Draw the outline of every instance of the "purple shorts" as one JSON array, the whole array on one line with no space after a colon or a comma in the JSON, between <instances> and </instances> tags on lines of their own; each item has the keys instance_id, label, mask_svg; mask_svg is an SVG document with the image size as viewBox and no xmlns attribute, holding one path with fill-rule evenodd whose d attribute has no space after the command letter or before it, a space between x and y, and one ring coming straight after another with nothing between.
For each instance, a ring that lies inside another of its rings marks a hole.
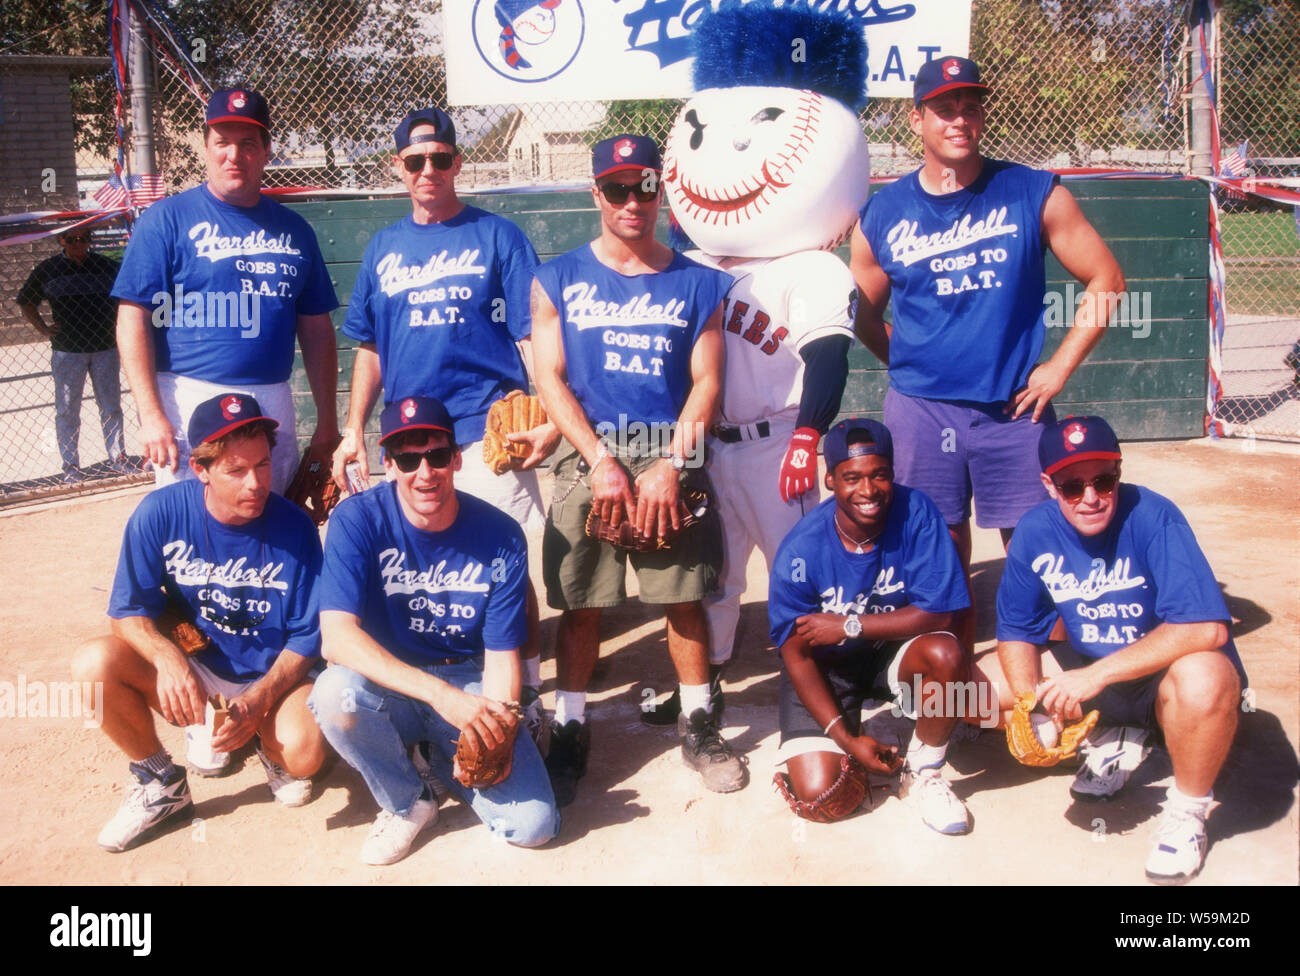
<instances>
[{"instance_id":1,"label":"purple shorts","mask_svg":"<svg viewBox=\"0 0 1300 976\"><path fill-rule=\"evenodd\" d=\"M1027 511L1048 498L1041 482L1037 450L1042 425L1056 421L1050 404L1036 423L1031 422L1031 410L1014 420L1003 412L1003 404L979 405L954 403L907 396L890 387L884 401L884 420L893 437L895 479L900 483L925 492L936 504L947 525L956 525L970 519L972 496L980 528L1013 528Z\"/></svg>"}]
</instances>

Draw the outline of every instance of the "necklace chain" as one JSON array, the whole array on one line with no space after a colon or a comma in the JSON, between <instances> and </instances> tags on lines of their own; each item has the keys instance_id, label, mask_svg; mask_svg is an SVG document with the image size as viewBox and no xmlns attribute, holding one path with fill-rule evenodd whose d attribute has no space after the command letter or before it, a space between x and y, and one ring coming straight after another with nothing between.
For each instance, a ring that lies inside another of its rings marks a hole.
<instances>
[{"instance_id":1,"label":"necklace chain","mask_svg":"<svg viewBox=\"0 0 1300 976\"><path fill-rule=\"evenodd\" d=\"M833 516L833 522L836 530L843 541L854 547L857 554L862 554L866 551L862 547L873 542L881 534L878 532L874 535L860 541L854 539L850 536L840 527L839 520L839 512L838 508Z\"/></svg>"}]
</instances>

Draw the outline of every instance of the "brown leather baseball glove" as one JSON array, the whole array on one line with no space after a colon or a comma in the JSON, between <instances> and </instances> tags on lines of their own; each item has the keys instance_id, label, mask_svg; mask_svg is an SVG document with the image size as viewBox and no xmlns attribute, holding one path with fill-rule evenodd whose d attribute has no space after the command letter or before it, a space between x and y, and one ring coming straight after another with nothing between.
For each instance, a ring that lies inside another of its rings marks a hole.
<instances>
[{"instance_id":1,"label":"brown leather baseball glove","mask_svg":"<svg viewBox=\"0 0 1300 976\"><path fill-rule=\"evenodd\" d=\"M827 823L842 819L857 811L865 798L870 805L870 790L867 770L855 758L843 754L840 764L840 774L834 783L821 794L810 801L799 800L791 788L786 775L778 772L774 776L774 782L779 792L797 816L815 822Z\"/></svg>"},{"instance_id":2,"label":"brown leather baseball glove","mask_svg":"<svg viewBox=\"0 0 1300 976\"><path fill-rule=\"evenodd\" d=\"M529 431L547 422L547 415L538 397L527 395L517 389L494 403L489 410L482 444L484 461L499 476L511 467L518 468L530 453L530 446L525 443L508 441L507 434Z\"/></svg>"},{"instance_id":3,"label":"brown leather baseball glove","mask_svg":"<svg viewBox=\"0 0 1300 976\"><path fill-rule=\"evenodd\" d=\"M155 625L160 633L175 644L187 655L192 655L207 648L211 641L194 623L187 607L180 606L170 599L163 611L155 621Z\"/></svg>"},{"instance_id":4,"label":"brown leather baseball glove","mask_svg":"<svg viewBox=\"0 0 1300 976\"><path fill-rule=\"evenodd\" d=\"M487 743L470 727L463 728L457 742L455 772L457 780L468 788L485 788L503 781L510 774L513 748L523 714L521 706L515 702L505 704L513 720L504 723L506 731L505 740L499 743Z\"/></svg>"},{"instance_id":5,"label":"brown leather baseball glove","mask_svg":"<svg viewBox=\"0 0 1300 976\"><path fill-rule=\"evenodd\" d=\"M327 520L330 512L341 499L341 495L331 476L330 455L337 446L341 439L322 457L318 454L314 455L310 445L306 450L295 474L285 493L285 497L306 511L318 527Z\"/></svg>"},{"instance_id":6,"label":"brown leather baseball glove","mask_svg":"<svg viewBox=\"0 0 1300 976\"><path fill-rule=\"evenodd\" d=\"M707 493L699 489L682 489L679 495L678 509L680 528L675 531L669 525L667 536L640 537L636 534L634 524L630 519L624 518L615 525L600 518L598 506L593 505L588 515L585 530L589 537L603 541L625 550L642 552L669 549L677 538L688 529L701 521L708 509L709 499Z\"/></svg>"},{"instance_id":7,"label":"brown leather baseball glove","mask_svg":"<svg viewBox=\"0 0 1300 976\"><path fill-rule=\"evenodd\" d=\"M1036 703L1036 695L1032 692L1025 692L1019 695L1006 728L1009 751L1021 764L1038 767L1054 766L1063 760L1074 756L1080 743L1085 739L1095 726L1099 718L1099 712L1093 709L1078 722L1062 730L1057 744L1050 747L1044 746L1033 727L1031 713Z\"/></svg>"}]
</instances>

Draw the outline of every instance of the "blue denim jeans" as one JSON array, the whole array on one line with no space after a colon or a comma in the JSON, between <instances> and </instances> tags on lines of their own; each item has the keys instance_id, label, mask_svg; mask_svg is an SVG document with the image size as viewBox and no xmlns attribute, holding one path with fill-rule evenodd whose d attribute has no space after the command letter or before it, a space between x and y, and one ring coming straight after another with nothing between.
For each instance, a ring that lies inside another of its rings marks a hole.
<instances>
[{"instance_id":1,"label":"blue denim jeans","mask_svg":"<svg viewBox=\"0 0 1300 976\"><path fill-rule=\"evenodd\" d=\"M120 402L120 360L116 347L95 353L80 353L51 350L51 372L55 387L56 437L64 471L79 466L79 440L83 391L86 377L89 373L99 415L106 449L110 462L124 455L123 414Z\"/></svg>"},{"instance_id":2,"label":"blue denim jeans","mask_svg":"<svg viewBox=\"0 0 1300 976\"><path fill-rule=\"evenodd\" d=\"M343 666L331 665L317 678L308 704L327 740L340 756L361 774L377 803L384 809L404 816L423 792L424 785L410 760L410 747L421 740L431 742L430 763L433 773L476 813L495 835L516 846L535 847L547 843L558 832L560 819L545 765L531 737L523 732L516 737L511 772L505 781L485 789L468 789L457 782L451 774L459 731L427 703L392 691ZM482 659L427 667L425 671L470 694L481 694Z\"/></svg>"}]
</instances>

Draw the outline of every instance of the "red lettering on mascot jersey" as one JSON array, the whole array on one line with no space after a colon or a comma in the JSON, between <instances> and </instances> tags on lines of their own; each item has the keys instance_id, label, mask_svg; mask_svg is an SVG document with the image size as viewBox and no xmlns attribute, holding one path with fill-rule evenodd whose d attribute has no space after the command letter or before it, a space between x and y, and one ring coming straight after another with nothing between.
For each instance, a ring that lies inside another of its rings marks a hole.
<instances>
[{"instance_id":1,"label":"red lettering on mascot jersey","mask_svg":"<svg viewBox=\"0 0 1300 976\"><path fill-rule=\"evenodd\" d=\"M756 311L749 326L741 330L750 309L747 303L728 298L723 305L731 307L724 309L725 330L738 335L752 344L760 347L760 351L769 356L774 355L781 343L789 334L786 328L778 327L764 343L764 335L771 321L766 312Z\"/></svg>"}]
</instances>

